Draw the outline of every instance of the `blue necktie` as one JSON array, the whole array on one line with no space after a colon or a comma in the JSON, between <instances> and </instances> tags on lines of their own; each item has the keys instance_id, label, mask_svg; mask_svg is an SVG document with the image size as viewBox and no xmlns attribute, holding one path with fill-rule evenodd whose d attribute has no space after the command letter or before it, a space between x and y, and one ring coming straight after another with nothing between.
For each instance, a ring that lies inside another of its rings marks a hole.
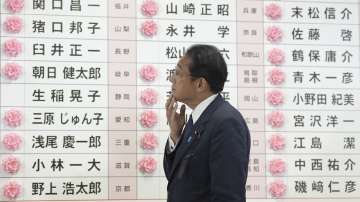
<instances>
[{"instance_id":1,"label":"blue necktie","mask_svg":"<svg viewBox=\"0 0 360 202\"><path fill-rule=\"evenodd\" d=\"M193 126L193 121L192 116L191 114L187 122L183 132L183 137L184 135L183 139L185 140L182 140L186 142L184 143L190 143L192 139L192 138L191 134L192 136Z\"/></svg>"}]
</instances>

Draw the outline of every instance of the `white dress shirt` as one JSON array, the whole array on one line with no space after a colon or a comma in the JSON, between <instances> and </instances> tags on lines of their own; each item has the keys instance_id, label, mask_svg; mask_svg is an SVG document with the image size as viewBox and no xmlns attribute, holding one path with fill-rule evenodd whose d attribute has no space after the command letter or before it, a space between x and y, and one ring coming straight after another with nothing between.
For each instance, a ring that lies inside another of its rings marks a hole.
<instances>
[{"instance_id":1,"label":"white dress shirt","mask_svg":"<svg viewBox=\"0 0 360 202\"><path fill-rule=\"evenodd\" d=\"M215 94L210 96L197 105L194 109L191 114L192 116L194 126L196 122L198 120L201 115L210 104L211 102L215 100L215 99L218 94ZM171 138L171 137L168 138L169 146L169 151L172 152L176 147L176 146ZM185 124L182 130L184 130Z\"/></svg>"}]
</instances>

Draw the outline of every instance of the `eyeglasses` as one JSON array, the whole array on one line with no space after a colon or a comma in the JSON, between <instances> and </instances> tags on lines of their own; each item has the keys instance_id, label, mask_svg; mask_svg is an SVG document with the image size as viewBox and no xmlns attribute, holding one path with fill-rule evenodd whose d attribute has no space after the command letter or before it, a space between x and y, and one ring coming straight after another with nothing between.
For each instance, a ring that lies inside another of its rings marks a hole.
<instances>
[{"instance_id":1,"label":"eyeglasses","mask_svg":"<svg viewBox=\"0 0 360 202\"><path fill-rule=\"evenodd\" d=\"M170 77L170 81L172 80L176 80L174 79L178 80L188 77L195 78L192 75L188 74L181 73L181 72L182 71L177 68L176 68L172 70L170 74L171 74Z\"/></svg>"}]
</instances>

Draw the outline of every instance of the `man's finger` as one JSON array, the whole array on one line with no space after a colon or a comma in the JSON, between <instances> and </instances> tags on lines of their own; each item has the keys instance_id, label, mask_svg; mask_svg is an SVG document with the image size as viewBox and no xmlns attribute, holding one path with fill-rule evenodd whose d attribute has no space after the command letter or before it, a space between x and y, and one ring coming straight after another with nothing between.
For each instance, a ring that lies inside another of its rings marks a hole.
<instances>
[{"instance_id":1,"label":"man's finger","mask_svg":"<svg viewBox=\"0 0 360 202\"><path fill-rule=\"evenodd\" d=\"M174 97L173 99L172 97L171 100L167 109L171 111L174 105L175 101Z\"/></svg>"},{"instance_id":2,"label":"man's finger","mask_svg":"<svg viewBox=\"0 0 360 202\"><path fill-rule=\"evenodd\" d=\"M165 107L167 109L169 105L172 98L172 93L169 98L168 98L166 102Z\"/></svg>"},{"instance_id":3,"label":"man's finger","mask_svg":"<svg viewBox=\"0 0 360 202\"><path fill-rule=\"evenodd\" d=\"M171 117L173 121L175 118L176 112L178 105L178 103L176 102L174 107L171 112Z\"/></svg>"}]
</instances>

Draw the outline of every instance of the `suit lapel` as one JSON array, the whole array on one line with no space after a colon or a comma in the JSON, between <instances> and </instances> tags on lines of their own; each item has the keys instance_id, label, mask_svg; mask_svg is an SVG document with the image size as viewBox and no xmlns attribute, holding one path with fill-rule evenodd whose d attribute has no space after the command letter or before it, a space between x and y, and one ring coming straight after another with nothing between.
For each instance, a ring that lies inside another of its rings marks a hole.
<instances>
[{"instance_id":1,"label":"suit lapel","mask_svg":"<svg viewBox=\"0 0 360 202\"><path fill-rule=\"evenodd\" d=\"M195 137L196 136L200 137L201 133L205 128L206 124L211 117L212 113L223 103L225 102L220 94L215 99L205 110L201 115L191 130L183 131L191 134L182 134L182 137L180 141L179 148L177 148L176 154L174 159L173 164L171 167L170 176L171 180L177 167L192 144ZM190 142L189 140L190 137Z\"/></svg>"}]
</instances>

